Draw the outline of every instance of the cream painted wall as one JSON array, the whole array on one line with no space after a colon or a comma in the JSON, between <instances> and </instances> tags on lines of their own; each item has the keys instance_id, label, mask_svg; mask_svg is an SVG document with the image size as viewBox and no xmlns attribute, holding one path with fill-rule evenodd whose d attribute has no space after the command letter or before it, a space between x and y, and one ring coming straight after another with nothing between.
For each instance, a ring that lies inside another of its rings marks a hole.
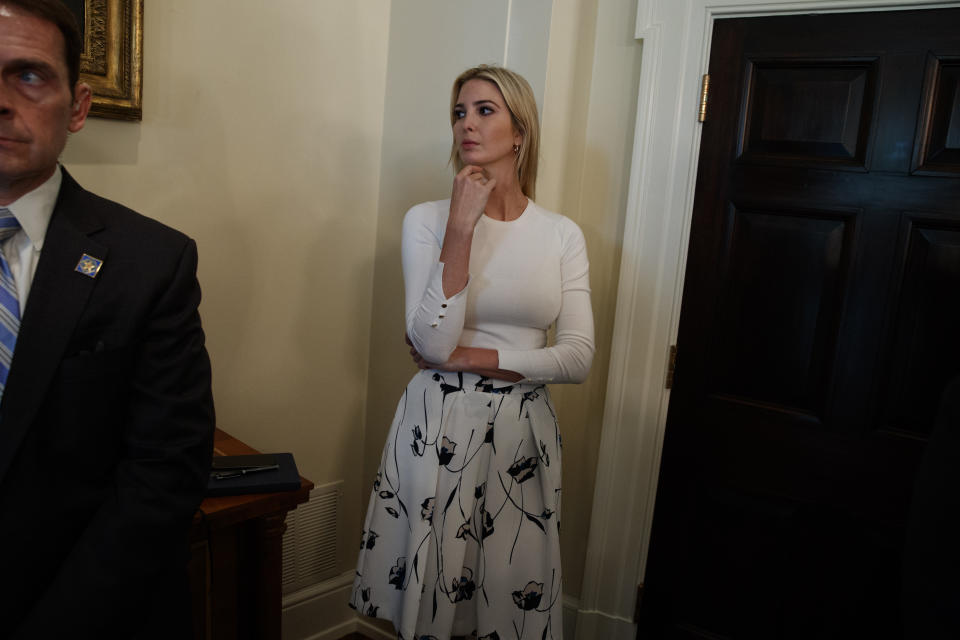
<instances>
[{"instance_id":1,"label":"cream painted wall","mask_svg":"<svg viewBox=\"0 0 960 640\"><path fill-rule=\"evenodd\" d=\"M218 425L261 450L294 451L301 472L318 484L344 479L342 549L347 549L341 568L349 571L366 484L361 478L368 351L390 1L288 0L268 4L258 0L148 0L145 4L143 122L132 123L93 119L70 141L62 161L84 186L185 231L197 240L200 254L199 276L204 296L201 310L213 365Z\"/></svg>"},{"instance_id":2,"label":"cream painted wall","mask_svg":"<svg viewBox=\"0 0 960 640\"><path fill-rule=\"evenodd\" d=\"M596 353L589 378L583 385L560 385L551 387L563 433L564 443L563 475L564 487L562 554L566 595L576 598L580 596L588 539L610 355L628 187L640 73L641 46L634 36L636 0L555 0L553 10L542 128L543 132L542 171L538 181L538 200L575 220L585 233L590 261L592 298L596 329Z\"/></svg>"}]
</instances>

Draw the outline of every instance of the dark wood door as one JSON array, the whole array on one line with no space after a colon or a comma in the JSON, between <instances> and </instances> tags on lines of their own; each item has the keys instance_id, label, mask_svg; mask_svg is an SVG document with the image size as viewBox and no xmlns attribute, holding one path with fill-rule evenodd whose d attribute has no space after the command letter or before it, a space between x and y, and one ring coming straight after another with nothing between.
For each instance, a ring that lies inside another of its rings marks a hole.
<instances>
[{"instance_id":1,"label":"dark wood door","mask_svg":"<svg viewBox=\"0 0 960 640\"><path fill-rule=\"evenodd\" d=\"M670 404L641 614L639 638L902 638L899 601L903 535L915 475L945 384L960 369L960 11L936 10L717 20L710 63L711 93L703 134L679 333L676 377Z\"/></svg>"}]
</instances>

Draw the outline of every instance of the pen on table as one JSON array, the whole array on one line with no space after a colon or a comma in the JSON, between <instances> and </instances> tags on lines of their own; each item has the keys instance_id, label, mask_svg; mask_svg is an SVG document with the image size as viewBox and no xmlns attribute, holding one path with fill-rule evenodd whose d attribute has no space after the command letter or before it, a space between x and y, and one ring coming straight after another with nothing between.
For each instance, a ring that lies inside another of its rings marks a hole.
<instances>
[{"instance_id":1,"label":"pen on table","mask_svg":"<svg viewBox=\"0 0 960 640\"><path fill-rule=\"evenodd\" d=\"M247 468L224 472L211 473L212 477L217 480L227 479L263 471L275 470L279 469L279 464L264 466Z\"/></svg>"}]
</instances>

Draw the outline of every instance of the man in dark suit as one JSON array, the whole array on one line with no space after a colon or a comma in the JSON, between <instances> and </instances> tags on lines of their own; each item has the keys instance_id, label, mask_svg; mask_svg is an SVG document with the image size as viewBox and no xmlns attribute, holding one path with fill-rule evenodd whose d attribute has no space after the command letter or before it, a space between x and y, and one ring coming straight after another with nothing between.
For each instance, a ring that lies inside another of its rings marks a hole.
<instances>
[{"instance_id":1,"label":"man in dark suit","mask_svg":"<svg viewBox=\"0 0 960 640\"><path fill-rule=\"evenodd\" d=\"M0 232L7 236L0 246L0 553L0 638L77 638L182 637L187 633L186 560L189 525L202 497L209 470L214 422L209 366L198 310L200 299L195 242L180 233L84 190L56 162L69 134L83 127L91 102L90 89L78 81L80 38L72 14L57 0L0 0Z\"/></svg>"}]
</instances>

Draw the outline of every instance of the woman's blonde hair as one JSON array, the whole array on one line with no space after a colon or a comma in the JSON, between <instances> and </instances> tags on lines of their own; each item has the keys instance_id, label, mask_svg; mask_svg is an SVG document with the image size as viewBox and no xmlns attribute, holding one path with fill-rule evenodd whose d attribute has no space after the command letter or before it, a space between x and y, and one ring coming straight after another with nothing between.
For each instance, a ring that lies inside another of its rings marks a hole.
<instances>
[{"instance_id":1,"label":"woman's blonde hair","mask_svg":"<svg viewBox=\"0 0 960 640\"><path fill-rule=\"evenodd\" d=\"M460 91L465 83L474 79L481 79L493 83L499 90L511 115L514 126L520 133L522 137L519 150L516 154L515 164L521 190L529 199L535 199L535 191L539 153L539 121L536 101L531 87L523 77L515 72L502 67L486 65L480 65L462 72L453 83L450 106L451 127L455 122L454 108L457 103ZM451 160L457 173L465 166L459 156L458 149L454 141L451 152Z\"/></svg>"}]
</instances>

